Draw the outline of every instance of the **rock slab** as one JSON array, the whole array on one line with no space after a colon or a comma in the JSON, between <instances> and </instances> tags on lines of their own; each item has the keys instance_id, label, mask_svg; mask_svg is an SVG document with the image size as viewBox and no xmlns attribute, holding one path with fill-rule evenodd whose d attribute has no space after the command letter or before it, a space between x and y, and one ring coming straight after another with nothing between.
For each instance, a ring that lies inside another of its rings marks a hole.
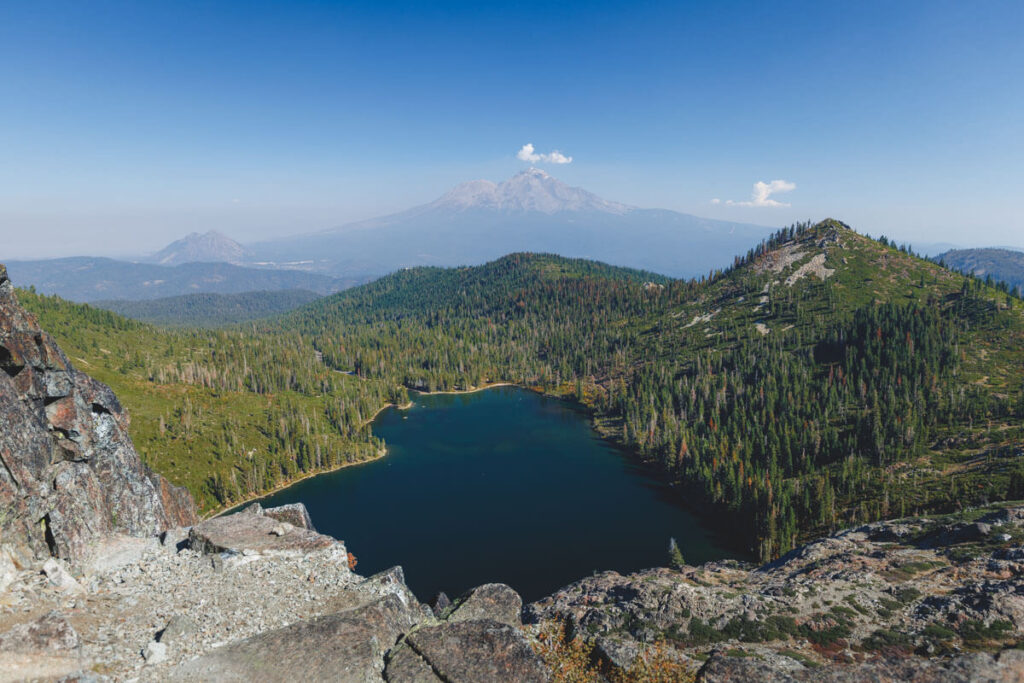
<instances>
[{"instance_id":1,"label":"rock slab","mask_svg":"<svg viewBox=\"0 0 1024 683\"><path fill-rule=\"evenodd\" d=\"M76 370L51 337L41 329L35 316L20 306L5 268L0 264L0 425L0 509L7 511L0 519L0 536L17 551L41 560L53 556L65 559L74 569L87 560L92 543L114 532L137 536L154 535L169 527L191 525L195 520L195 505L186 490L171 485L141 462L128 435L128 417L112 391L105 385Z\"/></svg>"},{"instance_id":2,"label":"rock slab","mask_svg":"<svg viewBox=\"0 0 1024 683\"><path fill-rule=\"evenodd\" d=\"M178 681L203 680L261 682L294 680L359 682L381 680L385 652L394 645L401 634L411 629L418 619L418 610L408 609L396 596L388 596L366 606L301 622L227 645L175 669L168 679Z\"/></svg>"}]
</instances>

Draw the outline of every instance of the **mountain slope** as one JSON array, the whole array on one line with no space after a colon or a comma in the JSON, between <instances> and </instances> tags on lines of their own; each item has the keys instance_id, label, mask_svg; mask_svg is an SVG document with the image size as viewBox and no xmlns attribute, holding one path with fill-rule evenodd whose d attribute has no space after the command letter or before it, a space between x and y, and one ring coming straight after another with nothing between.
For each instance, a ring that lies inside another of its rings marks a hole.
<instances>
[{"instance_id":1,"label":"mountain slope","mask_svg":"<svg viewBox=\"0 0 1024 683\"><path fill-rule=\"evenodd\" d=\"M70 300L85 302L116 299L141 300L204 292L230 294L263 290L284 290L305 289L321 294L333 293L357 282L350 280L340 280L319 274L296 271L247 268L225 263L187 263L174 267L151 264L125 262L105 258L74 257L35 261L12 261L7 264L13 280L23 287L33 286L42 293L55 294Z\"/></svg>"},{"instance_id":2,"label":"mountain slope","mask_svg":"<svg viewBox=\"0 0 1024 683\"><path fill-rule=\"evenodd\" d=\"M1008 445L1024 440L1024 306L1003 293L829 221L781 232L737 261L737 266L706 281L647 283L635 279L581 276L555 257L521 254L473 269L408 271L318 301L275 324L307 334L330 365L361 375L428 389L466 388L496 381L509 381L580 400L595 410L601 430L667 469L691 499L701 500L734 521L765 559L793 547L798 539L842 525L915 510L939 510L1009 495L1020 467Z\"/></svg>"},{"instance_id":3,"label":"mountain slope","mask_svg":"<svg viewBox=\"0 0 1024 683\"><path fill-rule=\"evenodd\" d=\"M230 263L238 265L242 263L248 255L247 251L242 245L220 233L212 230L204 234L192 233L183 238L172 243L152 256L147 260L157 264L171 266L195 262L219 262Z\"/></svg>"},{"instance_id":4,"label":"mountain slope","mask_svg":"<svg viewBox=\"0 0 1024 683\"><path fill-rule=\"evenodd\" d=\"M983 278L991 277L994 281L1006 283L1011 289L1024 288L1024 252L1006 249L985 248L983 249L956 249L947 251L934 258L937 262L941 262L953 269Z\"/></svg>"},{"instance_id":5,"label":"mountain slope","mask_svg":"<svg viewBox=\"0 0 1024 683\"><path fill-rule=\"evenodd\" d=\"M769 228L700 218L671 211L642 209L608 201L581 189L571 187L536 169L527 170L498 185L486 180L462 184L435 201L394 215L353 224L327 232L250 245L257 259L282 263L306 259L313 260L311 268L336 275L380 275L401 268L422 265L452 266L482 263L512 252L542 252L590 259L677 276L694 276L728 264L733 257L768 234Z\"/></svg>"},{"instance_id":6,"label":"mountain slope","mask_svg":"<svg viewBox=\"0 0 1024 683\"><path fill-rule=\"evenodd\" d=\"M388 402L406 401L404 393L377 381L359 381L325 367L310 344L294 335L253 334L237 330L208 330L162 329L92 307L20 290L17 294L23 306L34 313L76 365L110 386L130 413L129 434L144 462L174 483L188 488L202 512L209 512L271 489L295 478L380 456L381 443L365 427L368 418Z\"/></svg>"},{"instance_id":7,"label":"mountain slope","mask_svg":"<svg viewBox=\"0 0 1024 683\"><path fill-rule=\"evenodd\" d=\"M219 332L160 331L91 309L26 295L63 344L81 354L141 418L133 422L133 439L148 446L155 468L191 488L207 507L222 505L324 466L323 448L348 443L364 458L375 446L362 425L380 404L404 401L405 388L464 389L504 380L577 401L593 410L598 430L660 467L677 483L681 498L729 526L759 557L775 557L821 531L904 513L944 511L989 500L1024 497L1024 470L1018 454L1024 430L1024 303L990 286L854 232L835 220L783 230L710 277L683 282L582 260L520 252L474 268L413 268L319 300L277 319Z\"/></svg>"},{"instance_id":8,"label":"mountain slope","mask_svg":"<svg viewBox=\"0 0 1024 683\"><path fill-rule=\"evenodd\" d=\"M320 295L307 290L251 291L238 294L222 294L206 293L139 301L107 300L92 302L94 307L105 309L136 320L162 325L208 327L219 327L273 316L293 310L317 299Z\"/></svg>"}]
</instances>

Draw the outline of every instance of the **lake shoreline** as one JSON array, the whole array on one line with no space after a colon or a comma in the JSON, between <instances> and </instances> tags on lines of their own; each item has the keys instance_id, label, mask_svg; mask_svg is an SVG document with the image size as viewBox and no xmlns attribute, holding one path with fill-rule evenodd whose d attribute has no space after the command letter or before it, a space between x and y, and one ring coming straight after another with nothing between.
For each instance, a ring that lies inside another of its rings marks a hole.
<instances>
[{"instance_id":1,"label":"lake shoreline","mask_svg":"<svg viewBox=\"0 0 1024 683\"><path fill-rule=\"evenodd\" d=\"M533 390L512 382L496 382L482 385L482 386L469 389L457 390L430 391L407 387L407 389L422 395L446 395L471 394L490 389L500 387L511 386L528 390Z\"/></svg>"},{"instance_id":2,"label":"lake shoreline","mask_svg":"<svg viewBox=\"0 0 1024 683\"><path fill-rule=\"evenodd\" d=\"M279 492L307 479L341 470L345 468L366 464L381 459L389 453L385 446L375 456L354 462L347 462L334 466L305 473L299 477L289 479L273 488L246 498L238 502L234 502L229 505L201 516L202 520L215 518ZM360 425L360 429L371 423L386 409L393 408L400 410L407 410L415 404L410 401L404 404L387 403L379 408Z\"/></svg>"},{"instance_id":3,"label":"lake shoreline","mask_svg":"<svg viewBox=\"0 0 1024 683\"><path fill-rule=\"evenodd\" d=\"M472 386L465 398L408 394L416 406L412 411L383 411L372 424L374 436L386 442L391 457L364 468L302 482L259 501L265 507L304 502L320 532L341 538L360 559L360 569L373 573L401 563L418 595L430 595L439 590L457 593L480 582L499 581L512 584L528 599L537 599L596 570L632 571L664 565L669 537L676 537L689 560L746 559L718 541L726 535L710 530L684 501L672 494L660 472L593 431L587 411L573 401L557 401L535 389ZM430 559L437 547L449 544L452 549L473 538L472 561ZM551 566L541 571L532 561L516 556L520 546L546 555ZM549 520L558 518L580 530L572 546ZM509 515L523 500L523 491L532 491L528 509ZM617 549L610 558L603 555L601 538ZM554 389L567 398L576 396L561 386ZM569 494L565 482L577 482Z\"/></svg>"},{"instance_id":4,"label":"lake shoreline","mask_svg":"<svg viewBox=\"0 0 1024 683\"><path fill-rule=\"evenodd\" d=\"M660 480L673 490L684 491L686 487L674 480L654 462L646 459L621 441L621 433L613 420L601 420L591 407L580 401L571 393L561 394L509 381L499 381L468 389L429 391L406 386L407 390L423 396L472 394L500 387L513 387L562 402L572 409L587 414L591 428L596 436L616 449L622 457L645 470L648 475ZM679 503L689 511L708 529L714 532L719 543L740 555L751 557L751 549L731 542L730 528L721 518L705 509L689 502L686 495L677 492ZM308 473L259 494L203 517L203 519L216 517L279 492L307 479L334 472L349 467L370 463L385 457L388 452L386 447L374 457ZM376 410L360 427L371 424L381 413L390 408L406 410L414 406L415 402L411 400L405 404L386 403Z\"/></svg>"}]
</instances>

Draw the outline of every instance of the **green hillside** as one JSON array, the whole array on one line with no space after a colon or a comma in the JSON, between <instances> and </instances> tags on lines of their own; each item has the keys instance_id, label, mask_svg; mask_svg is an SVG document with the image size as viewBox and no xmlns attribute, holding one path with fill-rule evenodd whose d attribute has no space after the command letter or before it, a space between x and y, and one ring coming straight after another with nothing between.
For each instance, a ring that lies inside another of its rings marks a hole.
<instances>
[{"instance_id":1,"label":"green hillside","mask_svg":"<svg viewBox=\"0 0 1024 683\"><path fill-rule=\"evenodd\" d=\"M378 445L362 424L386 401L405 401L405 388L465 389L503 380L579 401L592 408L599 430L661 466L678 484L679 495L730 524L761 557L777 556L812 534L851 523L915 512L941 511L1007 497L1024 497L1024 472L1019 463L1024 434L1024 303L1007 293L855 232L835 220L784 230L735 261L733 268L691 282L551 255L514 254L476 268L413 268L317 301L277 319L219 332L159 330L85 307L29 295L24 299L82 367L113 386L133 415L132 433L149 462L213 507L308 472L373 455Z\"/></svg>"},{"instance_id":2,"label":"green hillside","mask_svg":"<svg viewBox=\"0 0 1024 683\"><path fill-rule=\"evenodd\" d=\"M506 380L579 400L592 407L602 431L667 468L690 498L709 502L740 523L760 556L777 556L806 535L848 523L919 510L941 510L1007 496L1021 436L1024 323L1021 301L884 243L860 235L835 221L785 230L735 262L734 268L698 281L665 281L610 270L580 274L577 262L543 255L516 254L477 269L409 271L321 300L286 317L280 325L307 335L331 365L366 377L431 389L457 389Z\"/></svg>"},{"instance_id":3,"label":"green hillside","mask_svg":"<svg viewBox=\"0 0 1024 683\"><path fill-rule=\"evenodd\" d=\"M54 336L75 366L111 386L131 415L130 435L144 461L176 484L188 486L203 511L211 511L307 474L378 456L382 444L371 435L366 421L386 402L404 399L404 392L387 388L382 382L363 382L326 368L308 342L294 335L254 334L249 331L171 331L127 319L105 311L20 289L17 294L23 306L37 314L43 327Z\"/></svg>"},{"instance_id":4,"label":"green hillside","mask_svg":"<svg viewBox=\"0 0 1024 683\"><path fill-rule=\"evenodd\" d=\"M283 290L279 291L258 291L233 294L201 293L147 300L108 300L92 302L93 307L105 309L135 320L168 326L187 327L222 327L281 314L298 308L320 297L320 295L308 290Z\"/></svg>"}]
</instances>

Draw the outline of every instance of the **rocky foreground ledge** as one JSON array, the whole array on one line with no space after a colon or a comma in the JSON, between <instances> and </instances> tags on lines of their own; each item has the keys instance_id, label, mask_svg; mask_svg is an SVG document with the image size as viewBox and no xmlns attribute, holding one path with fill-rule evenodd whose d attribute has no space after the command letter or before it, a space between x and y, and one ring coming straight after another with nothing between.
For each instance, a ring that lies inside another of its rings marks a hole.
<instances>
[{"instance_id":1,"label":"rocky foreground ledge","mask_svg":"<svg viewBox=\"0 0 1024 683\"><path fill-rule=\"evenodd\" d=\"M314 531L302 506L263 510L256 504L243 512L164 532L160 538L111 537L91 565L73 573L59 560L0 571L0 680L195 680L250 681L306 680L451 682L558 680L563 653L536 654L537 634L559 627L583 640L602 676L630 669L654 651L704 681L1024 681L1024 566L1024 507L994 507L954 517L879 523L845 531L807 545L762 568L724 561L676 570L655 569L624 576L610 571L589 577L525 608L514 590L498 583L481 586L451 604L422 605L406 586L400 567L365 579L350 570L344 543Z\"/></svg>"},{"instance_id":2,"label":"rocky foreground ledge","mask_svg":"<svg viewBox=\"0 0 1024 683\"><path fill-rule=\"evenodd\" d=\"M492 584L478 587L451 606L438 605L436 613L411 594L398 567L365 579L349 570L349 557L343 542L315 532L302 505L264 510L255 504L243 512L164 532L160 538L112 537L93 563L74 576L60 559L20 569L8 564L1 574L4 590L0 595L0 680L206 680L229 681L333 680L354 681L547 681L550 672L532 649L521 623L522 599L507 586Z\"/></svg>"}]
</instances>

